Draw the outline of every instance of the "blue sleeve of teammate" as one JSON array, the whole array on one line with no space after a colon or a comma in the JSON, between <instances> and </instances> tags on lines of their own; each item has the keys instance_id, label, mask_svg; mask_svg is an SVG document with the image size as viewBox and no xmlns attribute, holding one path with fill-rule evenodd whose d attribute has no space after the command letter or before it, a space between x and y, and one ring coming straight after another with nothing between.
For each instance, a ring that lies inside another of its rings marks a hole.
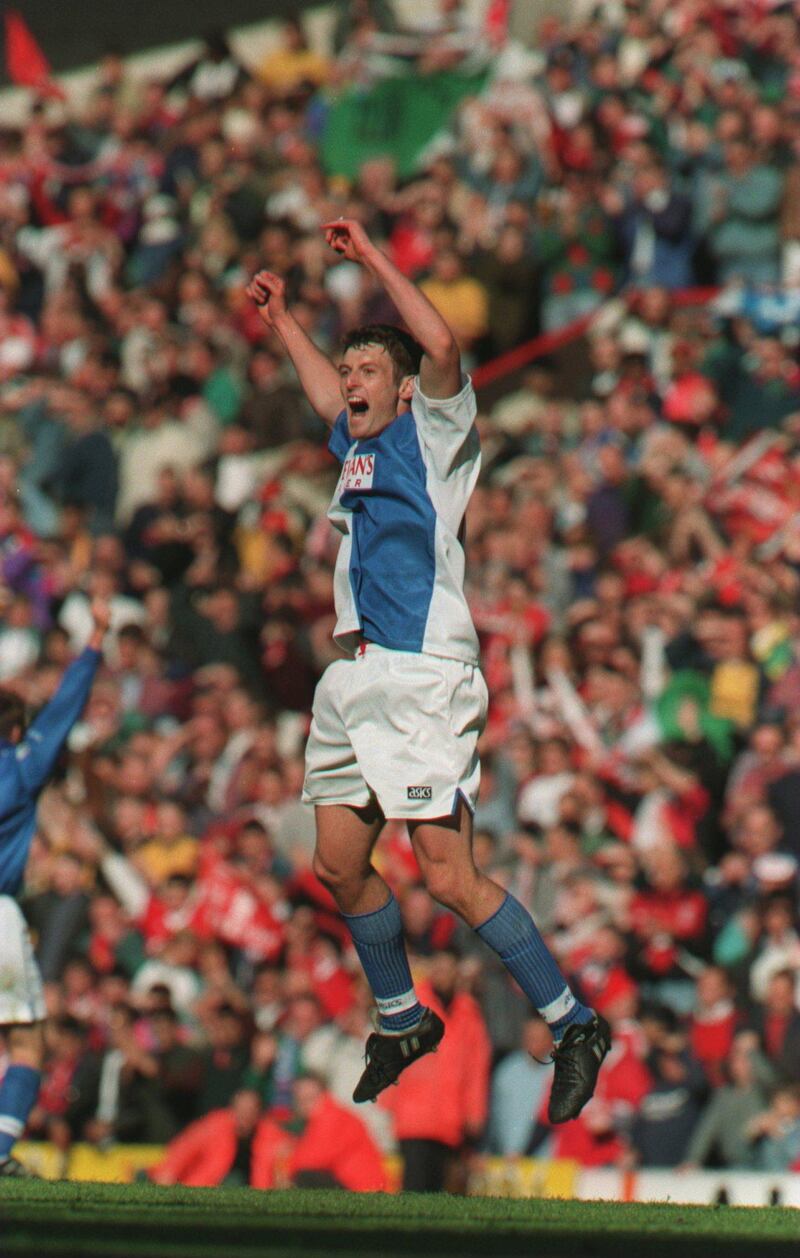
<instances>
[{"instance_id":1,"label":"blue sleeve of teammate","mask_svg":"<svg viewBox=\"0 0 800 1258\"><path fill-rule=\"evenodd\" d=\"M56 694L31 723L15 752L20 776L26 789L33 795L41 790L51 773L60 752L72 728L85 707L102 654L87 647L65 672Z\"/></svg>"},{"instance_id":2,"label":"blue sleeve of teammate","mask_svg":"<svg viewBox=\"0 0 800 1258\"><path fill-rule=\"evenodd\" d=\"M338 461L343 463L352 444L347 421L347 414L344 409L338 416L332 428L328 443L328 448Z\"/></svg>"}]
</instances>

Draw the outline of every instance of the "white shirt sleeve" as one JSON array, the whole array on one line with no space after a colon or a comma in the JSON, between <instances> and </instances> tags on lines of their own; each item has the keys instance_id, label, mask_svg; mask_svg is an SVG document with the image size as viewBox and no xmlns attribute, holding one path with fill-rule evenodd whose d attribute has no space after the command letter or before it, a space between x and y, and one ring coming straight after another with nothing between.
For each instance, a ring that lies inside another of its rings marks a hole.
<instances>
[{"instance_id":1,"label":"white shirt sleeve","mask_svg":"<svg viewBox=\"0 0 800 1258\"><path fill-rule=\"evenodd\" d=\"M477 407L475 395L470 377L462 376L462 389L451 398L430 398L423 394L417 377L411 402L411 408L416 424L419 437L438 475L444 480L464 463L474 461L479 446L475 422Z\"/></svg>"}]
</instances>

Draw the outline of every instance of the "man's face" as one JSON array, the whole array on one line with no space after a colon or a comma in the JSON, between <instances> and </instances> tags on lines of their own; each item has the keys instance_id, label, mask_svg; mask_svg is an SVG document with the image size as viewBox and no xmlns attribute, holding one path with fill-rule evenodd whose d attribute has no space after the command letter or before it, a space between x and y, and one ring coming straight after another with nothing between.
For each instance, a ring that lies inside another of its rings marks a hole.
<instances>
[{"instance_id":1,"label":"man's face","mask_svg":"<svg viewBox=\"0 0 800 1258\"><path fill-rule=\"evenodd\" d=\"M306 1121L310 1119L323 1093L322 1086L312 1079L305 1078L296 1081L293 1088L294 1103L297 1114Z\"/></svg>"},{"instance_id":2,"label":"man's face","mask_svg":"<svg viewBox=\"0 0 800 1258\"><path fill-rule=\"evenodd\" d=\"M351 347L345 352L339 367L342 397L346 407L350 434L353 439L358 440L377 435L393 421L410 400L413 387L413 377L398 380L394 364L386 349L382 346L370 344L362 347Z\"/></svg>"},{"instance_id":3,"label":"man's face","mask_svg":"<svg viewBox=\"0 0 800 1258\"><path fill-rule=\"evenodd\" d=\"M794 983L782 975L775 975L768 985L765 1004L768 1011L779 1016L790 1016L795 1010Z\"/></svg>"},{"instance_id":4,"label":"man's face","mask_svg":"<svg viewBox=\"0 0 800 1258\"><path fill-rule=\"evenodd\" d=\"M231 1049L242 1041L242 1027L238 1017L227 1014L219 1014L213 1022L211 1037L214 1048Z\"/></svg>"},{"instance_id":5,"label":"man's face","mask_svg":"<svg viewBox=\"0 0 800 1258\"><path fill-rule=\"evenodd\" d=\"M458 964L456 959L452 954L442 952L435 955L431 960L429 968L429 977L431 984L436 992L445 997L451 997L455 990L458 976Z\"/></svg>"},{"instance_id":6,"label":"man's face","mask_svg":"<svg viewBox=\"0 0 800 1258\"><path fill-rule=\"evenodd\" d=\"M253 1091L242 1090L234 1095L231 1104L234 1116L237 1133L241 1136L248 1137L253 1133L261 1115L261 1105L258 1095Z\"/></svg>"},{"instance_id":7,"label":"man's face","mask_svg":"<svg viewBox=\"0 0 800 1258\"><path fill-rule=\"evenodd\" d=\"M154 1016L151 1020L151 1028L155 1039L156 1047L159 1051L166 1052L178 1044L178 1031L175 1022L169 1017Z\"/></svg>"},{"instance_id":8,"label":"man's face","mask_svg":"<svg viewBox=\"0 0 800 1258\"><path fill-rule=\"evenodd\" d=\"M320 1019L318 1009L314 1000L301 998L292 1001L289 1010L290 1035L296 1040L302 1042L319 1026Z\"/></svg>"}]
</instances>

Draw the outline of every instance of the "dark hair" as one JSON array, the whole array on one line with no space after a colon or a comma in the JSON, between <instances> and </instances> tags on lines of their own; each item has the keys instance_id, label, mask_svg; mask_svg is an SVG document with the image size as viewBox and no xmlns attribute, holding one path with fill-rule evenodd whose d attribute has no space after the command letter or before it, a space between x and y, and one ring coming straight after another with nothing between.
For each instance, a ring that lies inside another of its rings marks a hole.
<instances>
[{"instance_id":1,"label":"dark hair","mask_svg":"<svg viewBox=\"0 0 800 1258\"><path fill-rule=\"evenodd\" d=\"M237 1008L229 1003L225 1002L220 1004L215 1011L218 1017L234 1020L243 1028L245 1021L245 1015Z\"/></svg>"},{"instance_id":2,"label":"dark hair","mask_svg":"<svg viewBox=\"0 0 800 1258\"><path fill-rule=\"evenodd\" d=\"M423 351L422 346L408 333L402 329L392 325L382 324L369 324L352 329L342 340L342 353L351 348L363 348L370 345L382 346L392 360L398 380L418 373Z\"/></svg>"},{"instance_id":3,"label":"dark hair","mask_svg":"<svg viewBox=\"0 0 800 1258\"><path fill-rule=\"evenodd\" d=\"M252 832L256 832L266 837L269 837L269 833L266 827L256 818L249 818L242 826L239 832L240 835L246 831Z\"/></svg>"},{"instance_id":4,"label":"dark hair","mask_svg":"<svg viewBox=\"0 0 800 1258\"><path fill-rule=\"evenodd\" d=\"M772 973L768 982L772 982L776 979L779 979L785 982L788 982L794 985L796 978L795 972L791 969L787 968L778 970Z\"/></svg>"},{"instance_id":5,"label":"dark hair","mask_svg":"<svg viewBox=\"0 0 800 1258\"><path fill-rule=\"evenodd\" d=\"M68 1015L58 1019L55 1024L57 1030L63 1034L68 1034L84 1040L88 1033L88 1029L85 1024L73 1016Z\"/></svg>"},{"instance_id":6,"label":"dark hair","mask_svg":"<svg viewBox=\"0 0 800 1258\"><path fill-rule=\"evenodd\" d=\"M211 28L204 34L205 53L210 56L221 61L231 56L231 50L224 30L220 28Z\"/></svg>"},{"instance_id":7,"label":"dark hair","mask_svg":"<svg viewBox=\"0 0 800 1258\"><path fill-rule=\"evenodd\" d=\"M129 1026L133 1026L137 1018L137 1014L131 1006L125 1003L115 1003L111 1008L110 1012L115 1015L121 1016Z\"/></svg>"},{"instance_id":8,"label":"dark hair","mask_svg":"<svg viewBox=\"0 0 800 1258\"><path fill-rule=\"evenodd\" d=\"M87 956L81 953L71 953L66 960L63 969L78 967L94 976L96 973L94 966ZM67 852L63 852L59 855L71 857L77 862L79 858L72 853Z\"/></svg>"},{"instance_id":9,"label":"dark hair","mask_svg":"<svg viewBox=\"0 0 800 1258\"><path fill-rule=\"evenodd\" d=\"M642 1004L639 1014L639 1021L648 1020L654 1021L666 1034L673 1034L680 1030L680 1022L674 1011L670 1007L654 1002L647 1002Z\"/></svg>"},{"instance_id":10,"label":"dark hair","mask_svg":"<svg viewBox=\"0 0 800 1258\"><path fill-rule=\"evenodd\" d=\"M325 1076L320 1072L307 1069L304 1069L295 1076L292 1082L294 1084L306 1082L311 1082L315 1084L322 1090L326 1090L328 1086L328 1082Z\"/></svg>"},{"instance_id":11,"label":"dark hair","mask_svg":"<svg viewBox=\"0 0 800 1258\"><path fill-rule=\"evenodd\" d=\"M147 636L141 626L135 623L127 623L121 627L117 635L118 640L122 639L131 641L139 645L147 642Z\"/></svg>"},{"instance_id":12,"label":"dark hair","mask_svg":"<svg viewBox=\"0 0 800 1258\"><path fill-rule=\"evenodd\" d=\"M112 969L104 971L99 977L100 982L107 980L121 980L128 984L130 983L130 978L127 972L119 966L115 965Z\"/></svg>"},{"instance_id":13,"label":"dark hair","mask_svg":"<svg viewBox=\"0 0 800 1258\"><path fill-rule=\"evenodd\" d=\"M26 705L19 695L4 687L0 687L0 739L8 740L16 728L20 728L24 732L26 725Z\"/></svg>"},{"instance_id":14,"label":"dark hair","mask_svg":"<svg viewBox=\"0 0 800 1258\"><path fill-rule=\"evenodd\" d=\"M169 875L166 880L166 885L179 885L186 889L190 888L192 885L192 878L185 874L175 872Z\"/></svg>"},{"instance_id":15,"label":"dark hair","mask_svg":"<svg viewBox=\"0 0 800 1258\"><path fill-rule=\"evenodd\" d=\"M171 1006L163 1006L152 1011L149 1015L151 1021L167 1021L174 1026L179 1026L179 1019L177 1014Z\"/></svg>"}]
</instances>

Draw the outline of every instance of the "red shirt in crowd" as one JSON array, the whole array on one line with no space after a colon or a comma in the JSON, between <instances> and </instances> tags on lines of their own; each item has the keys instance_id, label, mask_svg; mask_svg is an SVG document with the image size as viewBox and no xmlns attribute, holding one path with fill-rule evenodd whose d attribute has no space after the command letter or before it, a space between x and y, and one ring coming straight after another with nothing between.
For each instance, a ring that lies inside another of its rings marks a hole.
<instances>
[{"instance_id":1,"label":"red shirt in crowd","mask_svg":"<svg viewBox=\"0 0 800 1258\"><path fill-rule=\"evenodd\" d=\"M429 1054L414 1064L414 1068L403 1073L396 1086L384 1092L382 1102L394 1115L396 1139L425 1139L439 1142L453 1148L459 1147L470 1132L479 1130L485 1122L487 1112L491 1047L481 1011L473 997L466 993L457 993L445 1010L428 981L416 985L420 1002L434 1010L445 1022L445 1035L436 1053Z\"/></svg>"},{"instance_id":2,"label":"red shirt in crowd","mask_svg":"<svg viewBox=\"0 0 800 1258\"><path fill-rule=\"evenodd\" d=\"M354 1191L383 1191L386 1186L382 1154L362 1120L350 1110L337 1102L329 1094L322 1094L301 1136L297 1139L288 1162L289 1175L292 1179L299 1171L307 1170L329 1172L344 1188Z\"/></svg>"},{"instance_id":3,"label":"red shirt in crowd","mask_svg":"<svg viewBox=\"0 0 800 1258\"><path fill-rule=\"evenodd\" d=\"M644 955L645 962L654 975L666 976L675 966L680 943L701 942L705 930L708 906L702 892L685 888L661 892L650 889L639 893L634 897L631 907L631 925L636 935L647 942Z\"/></svg>"},{"instance_id":4,"label":"red shirt in crowd","mask_svg":"<svg viewBox=\"0 0 800 1258\"><path fill-rule=\"evenodd\" d=\"M232 1109L219 1109L206 1115L192 1123L170 1142L163 1161L151 1172L152 1179L161 1184L179 1184L198 1187L212 1187L220 1184L234 1165L238 1141L235 1115ZM285 1161L289 1154L292 1138L271 1118L263 1117L256 1128L252 1141L250 1186L267 1190L275 1186L276 1171L279 1161Z\"/></svg>"},{"instance_id":5,"label":"red shirt in crowd","mask_svg":"<svg viewBox=\"0 0 800 1258\"><path fill-rule=\"evenodd\" d=\"M690 1044L693 1056L701 1063L712 1086L720 1086L726 1082L723 1065L731 1050L739 1019L732 1001L725 1000L718 1002L709 1009L693 1013L690 1024Z\"/></svg>"}]
</instances>

